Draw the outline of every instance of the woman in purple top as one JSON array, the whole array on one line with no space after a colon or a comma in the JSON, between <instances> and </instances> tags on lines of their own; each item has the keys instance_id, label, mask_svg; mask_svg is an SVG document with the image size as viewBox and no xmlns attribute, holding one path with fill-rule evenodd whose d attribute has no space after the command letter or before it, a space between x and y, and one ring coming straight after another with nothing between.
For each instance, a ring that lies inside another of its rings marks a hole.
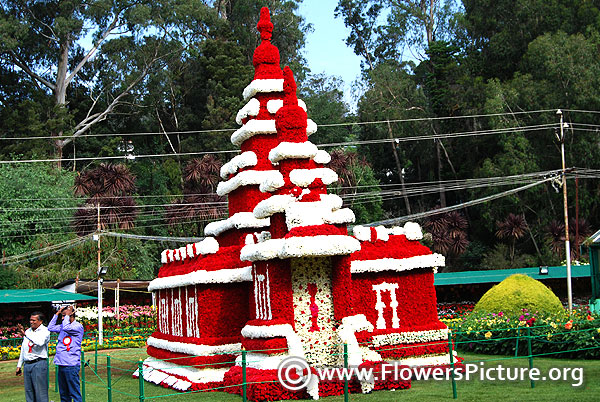
<instances>
[{"instance_id":1,"label":"woman in purple top","mask_svg":"<svg viewBox=\"0 0 600 402\"><path fill-rule=\"evenodd\" d=\"M84 332L83 326L75 320L75 312L73 306L70 305L59 310L53 317L48 326L48 331L59 333L54 362L57 366L58 372L58 379L61 402L81 402L80 382L79 375L80 368L81 348ZM58 323L59 317L62 317L62 322Z\"/></svg>"}]
</instances>

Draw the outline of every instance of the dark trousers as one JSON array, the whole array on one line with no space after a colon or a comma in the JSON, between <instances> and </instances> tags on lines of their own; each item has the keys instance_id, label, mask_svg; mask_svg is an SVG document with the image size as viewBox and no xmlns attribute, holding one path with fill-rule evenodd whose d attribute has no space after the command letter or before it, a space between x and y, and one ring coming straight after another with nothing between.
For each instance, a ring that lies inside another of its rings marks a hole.
<instances>
[{"instance_id":1,"label":"dark trousers","mask_svg":"<svg viewBox=\"0 0 600 402\"><path fill-rule=\"evenodd\" d=\"M80 379L79 375L80 367L79 365L76 366L57 366L58 372L58 378L59 390L61 402L81 402L82 400L80 389Z\"/></svg>"},{"instance_id":2,"label":"dark trousers","mask_svg":"<svg viewBox=\"0 0 600 402\"><path fill-rule=\"evenodd\" d=\"M25 396L27 402L48 402L48 365L47 360L40 360L33 363L24 363L23 366L24 380Z\"/></svg>"}]
</instances>

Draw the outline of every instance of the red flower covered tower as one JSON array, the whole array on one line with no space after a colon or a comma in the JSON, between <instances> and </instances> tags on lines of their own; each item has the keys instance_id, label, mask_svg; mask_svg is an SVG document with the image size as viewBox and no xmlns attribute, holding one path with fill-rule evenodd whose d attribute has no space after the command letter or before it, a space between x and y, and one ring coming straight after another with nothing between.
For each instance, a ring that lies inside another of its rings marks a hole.
<instances>
[{"instance_id":1,"label":"red flower covered tower","mask_svg":"<svg viewBox=\"0 0 600 402\"><path fill-rule=\"evenodd\" d=\"M341 197L327 193L327 185L337 181L337 173L323 166L329 162L329 155L307 140L317 126L307 118L306 107L296 96L296 86L290 67L280 70L278 49L270 42L273 28L268 10L263 7L258 27L262 41L254 53L255 77L243 94L248 103L238 113L237 122L243 125L231 137L232 143L241 147L242 153L223 166L217 194L228 196L229 218L206 226L206 240L175 250L164 250L159 275L150 285L158 300L158 329L148 340L148 358L145 363L144 379L179 390L239 384L241 380L240 349L248 350L248 376L258 382L276 379L276 369L287 356L304 357L310 366L341 366L340 344L347 343L350 365L392 361L405 365L443 365L449 363L446 326L438 320L432 270L444 264L444 258L418 243L422 235L419 225L412 223L390 229L355 226L351 237L345 225L354 222L353 211L342 207ZM253 399L298 398L277 384L268 383L249 386L249 392ZM314 382L306 391L313 397L340 393L341 387ZM409 382L360 384L362 390L407 387Z\"/></svg>"}]
</instances>

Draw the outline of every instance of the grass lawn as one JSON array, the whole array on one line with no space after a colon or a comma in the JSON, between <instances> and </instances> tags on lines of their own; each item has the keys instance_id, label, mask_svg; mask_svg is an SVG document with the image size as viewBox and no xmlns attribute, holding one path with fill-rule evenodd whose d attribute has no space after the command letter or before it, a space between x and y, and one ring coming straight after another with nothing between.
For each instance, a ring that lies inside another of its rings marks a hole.
<instances>
[{"instance_id":1,"label":"grass lawn","mask_svg":"<svg viewBox=\"0 0 600 402\"><path fill-rule=\"evenodd\" d=\"M463 401L576 401L600 401L600 361L534 358L534 367L539 368L542 375L546 375L551 368L583 368L583 385L579 387L571 387L572 381L537 381L533 390L528 381L481 381L477 378L457 382L458 400ZM138 359L147 357L144 349L122 349L109 351L112 361L113 402L139 401L138 380L131 377L131 373L136 369ZM412 381L412 389L400 391L378 391L370 395L352 394L349 400L360 401L449 401L453 400L451 382L445 381ZM146 383L144 389L146 397L155 397L150 400L170 402L209 401L240 401L241 397L220 392L184 394ZM91 368L86 369L86 402L98 402L107 400L106 379L106 350L98 358L98 374L94 375L94 353L87 354ZM15 377L16 361L0 361L0 402L24 401L23 377ZM463 353L466 363L477 363L482 360L487 360L485 367L497 367L499 363L504 367L528 367L527 359L490 360L502 357ZM54 368L51 364L49 399L56 402L61 401L54 385ZM326 401L343 401L343 396L322 398Z\"/></svg>"}]
</instances>

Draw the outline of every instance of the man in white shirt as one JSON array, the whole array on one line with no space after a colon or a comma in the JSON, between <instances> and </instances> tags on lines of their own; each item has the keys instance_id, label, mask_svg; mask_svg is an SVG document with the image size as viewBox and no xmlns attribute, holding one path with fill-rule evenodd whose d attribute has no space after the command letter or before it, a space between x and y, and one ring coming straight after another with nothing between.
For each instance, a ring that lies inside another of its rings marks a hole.
<instances>
[{"instance_id":1,"label":"man in white shirt","mask_svg":"<svg viewBox=\"0 0 600 402\"><path fill-rule=\"evenodd\" d=\"M20 357L17 365L16 376L21 375L23 365L25 395L27 402L48 402L48 344L50 337L50 333L46 326L43 325L43 314L39 312L33 312L30 317L30 325L32 326L25 331L21 324L18 325L18 329L23 340Z\"/></svg>"}]
</instances>

